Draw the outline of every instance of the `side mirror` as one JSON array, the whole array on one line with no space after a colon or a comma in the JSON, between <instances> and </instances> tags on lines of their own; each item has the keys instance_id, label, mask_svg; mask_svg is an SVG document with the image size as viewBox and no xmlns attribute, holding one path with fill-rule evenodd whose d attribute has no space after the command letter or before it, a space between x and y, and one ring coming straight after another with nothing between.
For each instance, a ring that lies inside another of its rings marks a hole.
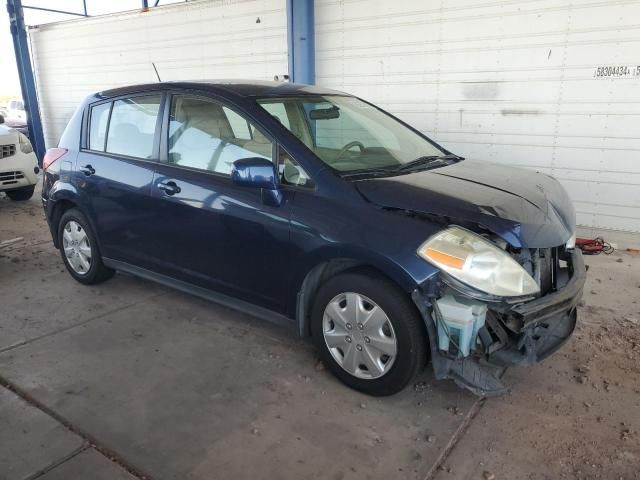
<instances>
[{"instance_id":1,"label":"side mirror","mask_svg":"<svg viewBox=\"0 0 640 480\"><path fill-rule=\"evenodd\" d=\"M275 166L270 160L259 157L251 157L234 161L231 176L233 183L240 186L249 187L260 188L269 190L273 190L277 189Z\"/></svg>"},{"instance_id":2,"label":"side mirror","mask_svg":"<svg viewBox=\"0 0 640 480\"><path fill-rule=\"evenodd\" d=\"M283 194L278 188L275 165L270 160L260 157L252 157L236 160L233 164L231 175L232 182L236 185L246 187L260 188L263 203L272 206L280 206L283 200Z\"/></svg>"},{"instance_id":3,"label":"side mirror","mask_svg":"<svg viewBox=\"0 0 640 480\"><path fill-rule=\"evenodd\" d=\"M0 114L0 124L4 124L5 122L5 121L4 117Z\"/></svg>"}]
</instances>

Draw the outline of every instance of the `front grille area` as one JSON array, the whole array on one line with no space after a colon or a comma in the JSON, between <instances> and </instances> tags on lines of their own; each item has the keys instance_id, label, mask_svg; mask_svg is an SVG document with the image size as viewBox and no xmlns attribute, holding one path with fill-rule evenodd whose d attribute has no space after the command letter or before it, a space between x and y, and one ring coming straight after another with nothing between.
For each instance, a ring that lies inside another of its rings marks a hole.
<instances>
[{"instance_id":1,"label":"front grille area","mask_svg":"<svg viewBox=\"0 0 640 480\"><path fill-rule=\"evenodd\" d=\"M24 179L24 173L17 171L12 172L0 172L0 185L4 186L18 183L18 180Z\"/></svg>"},{"instance_id":2,"label":"front grille area","mask_svg":"<svg viewBox=\"0 0 640 480\"><path fill-rule=\"evenodd\" d=\"M10 144L8 145L0 145L0 159L12 156L16 153L16 145L14 144Z\"/></svg>"},{"instance_id":3,"label":"front grille area","mask_svg":"<svg viewBox=\"0 0 640 480\"><path fill-rule=\"evenodd\" d=\"M555 289L555 274L557 267L557 253L556 248L537 249L537 255L534 254L534 277L539 285L542 293L544 294L553 289Z\"/></svg>"},{"instance_id":4,"label":"front grille area","mask_svg":"<svg viewBox=\"0 0 640 480\"><path fill-rule=\"evenodd\" d=\"M535 279L538 284L543 295L556 289L558 263L558 247L553 248L527 249L520 250L512 254L513 258Z\"/></svg>"}]
</instances>

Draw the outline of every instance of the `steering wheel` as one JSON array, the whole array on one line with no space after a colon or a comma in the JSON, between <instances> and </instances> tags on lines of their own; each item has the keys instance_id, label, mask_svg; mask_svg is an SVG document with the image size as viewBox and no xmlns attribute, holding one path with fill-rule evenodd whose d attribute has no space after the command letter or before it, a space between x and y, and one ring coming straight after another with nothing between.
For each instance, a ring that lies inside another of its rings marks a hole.
<instances>
[{"instance_id":1,"label":"steering wheel","mask_svg":"<svg viewBox=\"0 0 640 480\"><path fill-rule=\"evenodd\" d=\"M347 151L356 146L358 146L359 147L361 152L365 150L365 147L361 142L357 141L352 141L343 146L342 148L336 157L333 163L336 163L340 161L342 157L346 154Z\"/></svg>"}]
</instances>

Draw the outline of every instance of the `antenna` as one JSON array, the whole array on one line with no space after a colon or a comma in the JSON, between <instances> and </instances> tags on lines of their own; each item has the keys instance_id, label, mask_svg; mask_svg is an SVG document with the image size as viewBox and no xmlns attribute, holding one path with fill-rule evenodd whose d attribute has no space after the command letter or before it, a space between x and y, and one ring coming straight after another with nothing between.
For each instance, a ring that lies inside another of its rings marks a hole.
<instances>
[{"instance_id":1,"label":"antenna","mask_svg":"<svg viewBox=\"0 0 640 480\"><path fill-rule=\"evenodd\" d=\"M152 62L152 66L153 66L155 72L158 79L158 82L162 82L159 74L155 64L156 63Z\"/></svg>"}]
</instances>

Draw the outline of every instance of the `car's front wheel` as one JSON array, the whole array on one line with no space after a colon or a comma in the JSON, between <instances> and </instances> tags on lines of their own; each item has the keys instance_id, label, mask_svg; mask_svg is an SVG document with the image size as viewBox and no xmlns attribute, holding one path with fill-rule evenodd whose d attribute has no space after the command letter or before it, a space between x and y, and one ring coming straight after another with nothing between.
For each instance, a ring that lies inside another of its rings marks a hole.
<instances>
[{"instance_id":1,"label":"car's front wheel","mask_svg":"<svg viewBox=\"0 0 640 480\"><path fill-rule=\"evenodd\" d=\"M326 282L319 290L314 303L311 320L312 335L324 364L346 385L368 394L378 396L391 395L401 390L411 382L424 366L427 354L427 341L423 322L408 295L389 281L371 272L356 271L337 275Z\"/></svg>"},{"instance_id":2,"label":"car's front wheel","mask_svg":"<svg viewBox=\"0 0 640 480\"><path fill-rule=\"evenodd\" d=\"M96 284L104 281L113 276L114 271L104 266L94 233L83 214L78 210L74 208L65 212L60 219L58 230L58 236L61 253L65 266L74 279L84 284Z\"/></svg>"},{"instance_id":3,"label":"car's front wheel","mask_svg":"<svg viewBox=\"0 0 640 480\"><path fill-rule=\"evenodd\" d=\"M30 199L33 195L36 186L31 186L22 188L5 192L10 199L14 201L25 201Z\"/></svg>"}]
</instances>

